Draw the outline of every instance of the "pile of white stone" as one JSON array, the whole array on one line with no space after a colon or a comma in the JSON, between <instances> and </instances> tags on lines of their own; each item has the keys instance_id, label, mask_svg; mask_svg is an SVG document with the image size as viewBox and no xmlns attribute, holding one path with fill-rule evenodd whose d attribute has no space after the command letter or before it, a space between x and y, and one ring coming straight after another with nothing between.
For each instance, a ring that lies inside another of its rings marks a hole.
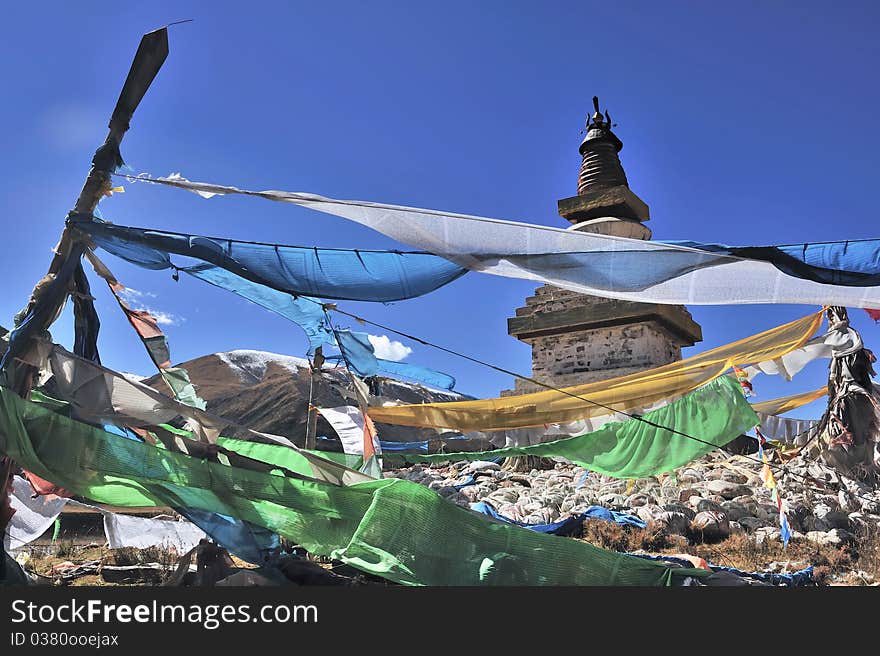
<instances>
[{"instance_id":1,"label":"pile of white stone","mask_svg":"<svg viewBox=\"0 0 880 656\"><path fill-rule=\"evenodd\" d=\"M757 542L780 539L778 507L761 478L762 466L755 456L731 456L719 450L677 470L671 475L634 480L617 479L590 472L569 463L557 463L553 469L518 473L509 472L492 462L463 462L429 466L417 465L385 473L422 484L464 508L477 501L487 501L503 516L529 524L544 524L559 521L595 505L630 514L663 527L668 532L687 536L692 540L719 540L736 533L751 534ZM880 491L841 477L822 464L796 459L784 465L786 472L775 471L794 539L805 539L826 545L843 545L870 530L880 530Z\"/></svg>"}]
</instances>

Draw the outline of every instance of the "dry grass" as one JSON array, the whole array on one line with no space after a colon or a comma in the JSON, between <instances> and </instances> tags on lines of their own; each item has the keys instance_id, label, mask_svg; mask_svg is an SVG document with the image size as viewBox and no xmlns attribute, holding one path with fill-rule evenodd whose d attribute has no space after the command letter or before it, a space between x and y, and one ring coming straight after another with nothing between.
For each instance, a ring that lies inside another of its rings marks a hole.
<instances>
[{"instance_id":1,"label":"dry grass","mask_svg":"<svg viewBox=\"0 0 880 656\"><path fill-rule=\"evenodd\" d=\"M609 550L622 552L639 550L670 553L679 552L687 547L688 541L683 536L669 535L655 525L649 524L647 528L643 529L622 526L614 523L600 520L585 520L583 528L583 539L592 544Z\"/></svg>"},{"instance_id":2,"label":"dry grass","mask_svg":"<svg viewBox=\"0 0 880 656\"><path fill-rule=\"evenodd\" d=\"M72 555L77 555L79 547L76 546L72 540L62 540L55 544L54 551L54 555L59 558L66 558Z\"/></svg>"},{"instance_id":3,"label":"dry grass","mask_svg":"<svg viewBox=\"0 0 880 656\"><path fill-rule=\"evenodd\" d=\"M29 550L29 557L26 565L26 569L48 581L60 580L60 577L52 572L52 568L68 561L77 564L99 559L103 559L108 550L102 547L93 545L78 546L70 542L60 542L53 546L35 547ZM70 585L106 585L99 575L90 575L75 579Z\"/></svg>"},{"instance_id":4,"label":"dry grass","mask_svg":"<svg viewBox=\"0 0 880 656\"><path fill-rule=\"evenodd\" d=\"M152 547L144 549L125 548L112 550L102 546L93 545L76 545L72 542L64 541L51 546L31 548L26 569L57 585L90 586L104 586L121 585L104 581L100 574L92 574L80 576L68 581L63 580L59 573L53 572L53 568L65 562L70 562L78 565L99 559L102 565L128 566L157 563L173 570L180 558L175 551Z\"/></svg>"},{"instance_id":5,"label":"dry grass","mask_svg":"<svg viewBox=\"0 0 880 656\"><path fill-rule=\"evenodd\" d=\"M766 540L759 545L749 534L738 534L712 544L702 543L694 536L687 537L668 534L655 525L650 524L644 529L620 526L611 522L588 520L583 523L583 540L600 547L619 552L644 551L654 553L689 554L703 558L712 563L750 571L763 571L773 562L787 564L787 572L814 565L814 578L819 583L860 585L880 581L880 529L872 528L856 536L854 543L837 547L820 545L803 539L793 539L786 549L779 540ZM179 558L175 552L156 548L111 550L97 545L78 546L68 542L61 542L52 547L34 547L27 569L61 584L59 576L52 573L53 566L68 561L78 564L95 560L110 565L136 565L154 562L173 567ZM65 584L77 586L107 586L100 575L86 575ZM309 559L329 569L340 566L329 558L310 556ZM254 567L235 558L235 565L239 567Z\"/></svg>"},{"instance_id":6,"label":"dry grass","mask_svg":"<svg viewBox=\"0 0 880 656\"><path fill-rule=\"evenodd\" d=\"M858 569L868 574L873 577L875 581L880 581L880 527L875 526L858 535L856 543L851 549L854 562Z\"/></svg>"},{"instance_id":7,"label":"dry grass","mask_svg":"<svg viewBox=\"0 0 880 656\"><path fill-rule=\"evenodd\" d=\"M666 535L657 527L650 525L645 529L620 526L610 522L588 520L584 523L583 540L600 547L620 552L646 551L654 553L681 554L685 553L703 558L713 564L727 566L749 571L762 571L773 562L787 564L790 571L813 565L815 582L829 584L843 582L854 585L880 581L880 530L873 529L856 536L855 543L838 546L825 546L803 539L793 539L786 549L779 540L765 540L760 544L756 543L753 536L742 533L712 544L702 543L682 536Z\"/></svg>"},{"instance_id":8,"label":"dry grass","mask_svg":"<svg viewBox=\"0 0 880 656\"><path fill-rule=\"evenodd\" d=\"M164 549L157 547L149 547L144 549L130 548L124 548L109 550L105 563L120 566L140 565L144 564L155 563L168 567L172 567L176 565L180 557L175 550Z\"/></svg>"}]
</instances>

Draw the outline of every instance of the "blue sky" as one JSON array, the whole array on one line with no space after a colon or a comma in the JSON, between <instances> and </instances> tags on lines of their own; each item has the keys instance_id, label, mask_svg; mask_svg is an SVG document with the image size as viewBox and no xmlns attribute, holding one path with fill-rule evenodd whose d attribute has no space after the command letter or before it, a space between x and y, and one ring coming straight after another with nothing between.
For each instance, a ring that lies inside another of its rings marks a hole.
<instances>
[{"instance_id":1,"label":"blue sky","mask_svg":"<svg viewBox=\"0 0 880 656\"><path fill-rule=\"evenodd\" d=\"M275 188L441 209L564 227L555 201L575 194L581 131L595 93L609 109L625 146L621 156L632 188L650 205L655 238L715 241L738 245L877 237L875 185L880 138L876 116L880 46L874 33L880 11L875 3L535 2L163 2L114 4L85 1L7 5L0 57L5 102L0 105L4 150L0 199L5 210L0 323L8 327L48 264L51 250L84 180L142 33L178 19L196 20L170 29L170 57L135 115L122 152L133 170L162 176L178 170L190 178L250 188ZM104 217L117 223L260 241L348 248L393 248L394 242L353 223L294 207L242 198L202 199L182 191L132 184L99 207ZM235 347L303 355L307 342L297 327L236 297L193 280L172 281L169 272L146 272L107 255L105 259L123 283L143 293L146 305L175 318L166 328L175 362ZM393 305L343 304L364 316L525 374L530 371L530 349L506 334L506 320L535 287L527 282L470 274L433 294ZM704 332L703 350L807 314L811 306L690 307ZM150 362L104 286L92 282L103 324L100 346L104 363L117 369L151 374ZM512 385L512 379L416 343L408 360L450 372L465 393L488 397ZM826 363L816 363L790 384L764 376L755 381L760 400L817 387L825 381ZM870 347L880 331L860 309L850 313ZM70 344L70 319L65 315L52 331L58 341ZM797 414L817 416L822 408L815 404Z\"/></svg>"}]
</instances>

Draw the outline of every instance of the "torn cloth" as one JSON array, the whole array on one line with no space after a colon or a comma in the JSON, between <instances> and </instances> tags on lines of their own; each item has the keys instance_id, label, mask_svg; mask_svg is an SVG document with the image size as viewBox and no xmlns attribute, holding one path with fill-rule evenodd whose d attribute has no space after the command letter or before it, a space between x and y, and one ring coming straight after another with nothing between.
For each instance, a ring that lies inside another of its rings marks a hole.
<instances>
[{"instance_id":1,"label":"torn cloth","mask_svg":"<svg viewBox=\"0 0 880 656\"><path fill-rule=\"evenodd\" d=\"M76 417L101 425L110 424L147 428L169 423L176 417L184 417L202 442L215 443L221 430L228 426L238 426L235 422L174 400L139 382L131 380L119 373L77 357L57 345L53 345L50 358L51 367L59 392L71 405ZM367 476L299 448L283 437L260 432L241 427L258 440L273 441L301 454L310 464L312 477L339 485L346 485L357 481L370 480ZM174 506L186 506L186 504L167 504Z\"/></svg>"},{"instance_id":2,"label":"torn cloth","mask_svg":"<svg viewBox=\"0 0 880 656\"><path fill-rule=\"evenodd\" d=\"M758 425L759 419L745 399L737 382L729 377L722 376L675 401L644 415L642 419L606 423L597 431L574 437L523 447L509 447L490 451L406 455L405 460L413 462L435 462L484 460L497 457L528 456L561 457L586 469L619 478L644 478L668 472L726 444ZM404 457L386 453L387 458Z\"/></svg>"},{"instance_id":3,"label":"torn cloth","mask_svg":"<svg viewBox=\"0 0 880 656\"><path fill-rule=\"evenodd\" d=\"M635 516L610 510L600 506L590 506L582 513L547 524L529 524L512 519L502 515L490 504L484 501L470 504L470 510L486 515L503 522L517 525L539 533L567 535L576 530L586 519L592 519L612 522L622 526L631 526L644 529L647 523Z\"/></svg>"},{"instance_id":4,"label":"torn cloth","mask_svg":"<svg viewBox=\"0 0 880 656\"><path fill-rule=\"evenodd\" d=\"M133 310L123 298L124 287L93 251L87 250L85 254L97 274L104 279L121 309L140 338L149 356L178 401L202 410L206 410L206 402L199 397L186 369L171 366L170 346L164 333L159 326L157 319L146 310Z\"/></svg>"},{"instance_id":5,"label":"torn cloth","mask_svg":"<svg viewBox=\"0 0 880 656\"><path fill-rule=\"evenodd\" d=\"M132 506L167 505L197 508L242 519L271 530L318 555L335 558L354 567L406 585L675 585L684 577L706 575L698 570L673 568L621 555L575 540L562 540L510 525L490 523L418 484L397 479L374 480L345 487L236 468L176 453L114 435L67 418L0 388L0 449L27 467L82 495L103 503ZM499 565L489 572L482 566L487 560Z\"/></svg>"},{"instance_id":6,"label":"torn cloth","mask_svg":"<svg viewBox=\"0 0 880 656\"><path fill-rule=\"evenodd\" d=\"M16 512L4 536L4 547L9 551L18 550L43 535L56 520L69 503L99 512L103 516L104 531L110 548L115 549L128 547L141 549L149 547L175 548L180 553L185 553L207 535L191 523L147 517L137 517L109 511L105 509L52 495L48 496L35 494L29 483L17 475L13 480L11 503Z\"/></svg>"},{"instance_id":7,"label":"torn cloth","mask_svg":"<svg viewBox=\"0 0 880 656\"><path fill-rule=\"evenodd\" d=\"M308 297L298 297L249 280L212 264L200 264L179 269L191 276L215 286L232 292L299 325L306 334L309 342L309 354L314 353L317 348L326 345L335 347L336 341L331 330L326 321L326 316L319 300Z\"/></svg>"},{"instance_id":8,"label":"torn cloth","mask_svg":"<svg viewBox=\"0 0 880 656\"><path fill-rule=\"evenodd\" d=\"M342 406L333 408L319 408L318 412L325 418L337 434L342 444L343 450L346 454L363 456L367 453L366 458L375 453L382 453L381 444L377 437L375 428L368 416L364 415L359 408L352 406ZM372 443L372 451L369 447Z\"/></svg>"},{"instance_id":9,"label":"torn cloth","mask_svg":"<svg viewBox=\"0 0 880 656\"><path fill-rule=\"evenodd\" d=\"M180 554L185 553L198 544L200 540L207 537L206 533L188 521L180 521L143 517L138 517L100 510L103 516L105 533L110 548L115 549L124 547L142 549L152 547L158 547L166 549L173 548Z\"/></svg>"},{"instance_id":10,"label":"torn cloth","mask_svg":"<svg viewBox=\"0 0 880 656\"><path fill-rule=\"evenodd\" d=\"M605 416L613 412L632 412L671 399L679 398L706 383L723 375L734 365L741 366L777 359L804 346L817 331L822 322L822 313L818 312L749 337L652 369L615 378L566 388L492 399L386 406L370 406L369 413L374 421L391 424L445 428L465 433L473 431L491 431L518 428L538 427L548 424L565 423Z\"/></svg>"},{"instance_id":11,"label":"torn cloth","mask_svg":"<svg viewBox=\"0 0 880 656\"><path fill-rule=\"evenodd\" d=\"M714 304L785 303L880 308L880 240L844 241L827 244L734 248L711 244L654 242L426 209L352 200L341 200L305 193L278 191L257 191L193 182L178 175L152 181L184 189L204 196L240 194L289 203L352 220L410 246L442 256L463 267L495 275L533 280L586 294L633 301L672 304Z\"/></svg>"},{"instance_id":12,"label":"torn cloth","mask_svg":"<svg viewBox=\"0 0 880 656\"><path fill-rule=\"evenodd\" d=\"M12 482L9 499L12 508L15 512L4 534L4 548L8 551L13 551L21 548L39 537L52 525L67 503L67 498L51 495L37 495L25 478L14 476Z\"/></svg>"},{"instance_id":13,"label":"torn cloth","mask_svg":"<svg viewBox=\"0 0 880 656\"><path fill-rule=\"evenodd\" d=\"M442 389L451 390L455 387L455 378L447 374L419 365L406 362L392 361L376 357L374 347L370 341L367 333L356 332L336 329L334 333L340 350L347 365L360 377L369 377L384 372L417 380L431 386Z\"/></svg>"},{"instance_id":14,"label":"torn cloth","mask_svg":"<svg viewBox=\"0 0 880 656\"><path fill-rule=\"evenodd\" d=\"M401 300L423 295L453 281L465 273L465 269L443 258L428 253L414 252L326 249L248 242L121 226L99 221L75 222L76 227L89 234L97 246L142 267L154 269L169 268L173 266L169 253L192 257L217 266L248 280L286 293L333 299L386 302Z\"/></svg>"}]
</instances>

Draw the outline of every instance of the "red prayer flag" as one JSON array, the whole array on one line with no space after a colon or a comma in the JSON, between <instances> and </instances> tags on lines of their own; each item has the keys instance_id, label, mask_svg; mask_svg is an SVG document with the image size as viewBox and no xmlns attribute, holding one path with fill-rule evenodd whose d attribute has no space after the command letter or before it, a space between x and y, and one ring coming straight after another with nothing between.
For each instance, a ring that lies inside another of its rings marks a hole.
<instances>
[{"instance_id":1,"label":"red prayer flag","mask_svg":"<svg viewBox=\"0 0 880 656\"><path fill-rule=\"evenodd\" d=\"M47 480L40 477L27 470L23 470L23 474L37 494L42 496L55 495L62 497L71 497L72 493Z\"/></svg>"}]
</instances>

